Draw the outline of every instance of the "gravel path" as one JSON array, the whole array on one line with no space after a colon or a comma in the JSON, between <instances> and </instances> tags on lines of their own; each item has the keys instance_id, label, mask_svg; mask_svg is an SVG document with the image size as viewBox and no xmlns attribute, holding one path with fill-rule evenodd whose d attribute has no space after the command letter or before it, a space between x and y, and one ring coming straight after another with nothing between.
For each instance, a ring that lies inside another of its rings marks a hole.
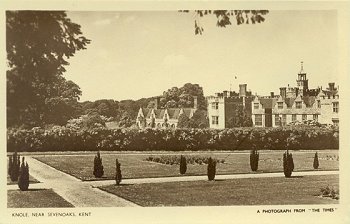
<instances>
[{"instance_id":1,"label":"gravel path","mask_svg":"<svg viewBox=\"0 0 350 224\"><path fill-rule=\"evenodd\" d=\"M205 175L201 176L191 176L169 177L151 178L129 179L123 179L121 184L133 184L154 183L172 182L185 181L195 181L208 180L208 177ZM283 171L278 173L271 173L243 174L221 175L216 175L215 180L233 179L246 178L256 178L279 177L284 177ZM339 171L302 171L298 172L293 172L292 177L304 176L313 175L326 175L339 174ZM106 185L110 185L116 182L113 180L108 180L104 181L90 181L91 185L96 187Z\"/></svg>"},{"instance_id":2,"label":"gravel path","mask_svg":"<svg viewBox=\"0 0 350 224\"><path fill-rule=\"evenodd\" d=\"M89 182L84 182L67 174L57 170L37 160L30 157L26 157L26 161L28 162L30 170L31 175L42 183L38 184L34 184L30 185L30 188L37 188L37 186L41 188L53 189L59 195L76 207L113 207L138 206L138 205L116 196L112 194L107 193L92 186ZM7 189L14 187L16 186L11 186Z\"/></svg>"}]
</instances>

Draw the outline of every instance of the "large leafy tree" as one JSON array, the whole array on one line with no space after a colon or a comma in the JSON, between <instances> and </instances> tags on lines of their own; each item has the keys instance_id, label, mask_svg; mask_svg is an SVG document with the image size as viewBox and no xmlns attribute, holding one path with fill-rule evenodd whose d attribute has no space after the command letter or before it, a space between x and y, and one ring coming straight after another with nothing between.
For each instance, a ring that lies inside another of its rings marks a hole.
<instances>
[{"instance_id":1,"label":"large leafy tree","mask_svg":"<svg viewBox=\"0 0 350 224\"><path fill-rule=\"evenodd\" d=\"M64 67L69 64L67 60L71 57L78 51L84 49L90 41L83 36L79 25L72 22L63 11L6 11L6 44L8 68L7 73L7 106L8 126L19 126L24 125L28 127L42 125L50 123L57 124L64 124L69 118L73 116L77 106L77 102L81 93L79 86L71 81L67 81L63 76L65 69Z\"/></svg>"}]
</instances>

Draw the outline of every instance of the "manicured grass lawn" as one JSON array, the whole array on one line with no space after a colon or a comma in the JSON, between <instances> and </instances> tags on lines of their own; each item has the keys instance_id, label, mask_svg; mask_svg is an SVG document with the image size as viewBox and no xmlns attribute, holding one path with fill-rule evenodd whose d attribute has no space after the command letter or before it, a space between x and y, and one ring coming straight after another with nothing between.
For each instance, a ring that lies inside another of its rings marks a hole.
<instances>
[{"instance_id":1,"label":"manicured grass lawn","mask_svg":"<svg viewBox=\"0 0 350 224\"><path fill-rule=\"evenodd\" d=\"M61 197L52 190L50 189L31 189L27 191L13 190L8 190L7 193L8 198L7 205L8 208L32 208L65 207L74 207L74 206Z\"/></svg>"},{"instance_id":2,"label":"manicured grass lawn","mask_svg":"<svg viewBox=\"0 0 350 224\"><path fill-rule=\"evenodd\" d=\"M179 176L179 165L167 165L144 160L153 154L148 154L130 153L126 154L110 153L101 152L101 156L103 160L104 172L105 179L113 179L115 174L115 160L117 157L121 165L123 178L139 178L156 177ZM93 175L93 166L94 154L86 154L78 155L36 155L35 158L57 169L72 175L83 180L93 180L97 179ZM222 153L194 152L190 155L197 155L203 157L211 157L219 159L225 159L225 164L219 163L217 166L217 174L251 173L249 162L249 152L245 154L235 153ZM275 152L260 152L259 168L258 172L282 172L282 157L283 151ZM314 152L293 152L295 171L313 170L313 162ZM319 170L338 170L339 161L327 159L327 156L338 156L338 150L332 151L322 151L318 152L320 165ZM194 165L188 164L186 175L206 175L207 165Z\"/></svg>"},{"instance_id":3,"label":"manicured grass lawn","mask_svg":"<svg viewBox=\"0 0 350 224\"><path fill-rule=\"evenodd\" d=\"M291 178L277 177L237 179L213 181L198 181L176 182L145 184L125 185L112 185L100 187L101 189L126 199L142 206L218 206L241 205L283 205L306 204L334 204L339 203L337 200L319 197L321 187L332 186L339 189L339 175L323 175L321 176L308 176Z\"/></svg>"}]
</instances>

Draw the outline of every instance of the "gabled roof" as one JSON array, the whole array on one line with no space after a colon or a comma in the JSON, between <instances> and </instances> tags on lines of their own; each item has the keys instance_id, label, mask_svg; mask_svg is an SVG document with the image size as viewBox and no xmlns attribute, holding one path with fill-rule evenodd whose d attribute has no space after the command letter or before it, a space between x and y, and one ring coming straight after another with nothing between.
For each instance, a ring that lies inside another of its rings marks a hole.
<instances>
[{"instance_id":1,"label":"gabled roof","mask_svg":"<svg viewBox=\"0 0 350 224\"><path fill-rule=\"evenodd\" d=\"M261 97L260 102L264 109L269 108L273 108L275 105L277 101L277 99L273 98L262 98Z\"/></svg>"},{"instance_id":2,"label":"gabled roof","mask_svg":"<svg viewBox=\"0 0 350 224\"><path fill-rule=\"evenodd\" d=\"M292 107L293 104L295 100L295 98L285 98L285 103L288 105L286 106L290 108L291 107Z\"/></svg>"},{"instance_id":3,"label":"gabled roof","mask_svg":"<svg viewBox=\"0 0 350 224\"><path fill-rule=\"evenodd\" d=\"M314 104L316 97L314 96L303 96L302 99L306 106L308 107L312 107L313 103Z\"/></svg>"},{"instance_id":4,"label":"gabled roof","mask_svg":"<svg viewBox=\"0 0 350 224\"><path fill-rule=\"evenodd\" d=\"M167 109L169 117L169 119L178 119L180 112L181 109L179 108L171 108Z\"/></svg>"}]
</instances>

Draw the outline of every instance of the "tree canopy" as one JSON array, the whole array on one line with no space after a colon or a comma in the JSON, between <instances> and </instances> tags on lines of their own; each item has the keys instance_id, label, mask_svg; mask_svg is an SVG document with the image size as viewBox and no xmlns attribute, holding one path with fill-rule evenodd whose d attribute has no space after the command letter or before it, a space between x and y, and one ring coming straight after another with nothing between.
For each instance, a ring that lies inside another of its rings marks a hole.
<instances>
[{"instance_id":1,"label":"tree canopy","mask_svg":"<svg viewBox=\"0 0 350 224\"><path fill-rule=\"evenodd\" d=\"M235 20L237 25L246 24L252 24L261 23L265 21L265 20L264 16L268 14L270 12L267 10L195 10L194 12L196 16L195 23L195 32L196 36L198 34L202 35L204 31L203 27L200 23L200 17L206 16L209 15L215 15L217 19L217 21L216 25L219 27L225 27L233 24L231 23L232 18ZM182 12L191 12L188 10L179 10Z\"/></svg>"},{"instance_id":2,"label":"tree canopy","mask_svg":"<svg viewBox=\"0 0 350 224\"><path fill-rule=\"evenodd\" d=\"M59 124L63 124L69 119L74 116L79 98L81 94L80 87L73 82L67 80L62 76L65 71L64 66L69 65L67 59L75 55L76 52L85 48L91 42L82 35L81 29L80 25L73 23L63 11L6 11L6 43L8 70L7 71L7 113L8 117L7 122L8 126L40 126L48 123Z\"/></svg>"}]
</instances>

